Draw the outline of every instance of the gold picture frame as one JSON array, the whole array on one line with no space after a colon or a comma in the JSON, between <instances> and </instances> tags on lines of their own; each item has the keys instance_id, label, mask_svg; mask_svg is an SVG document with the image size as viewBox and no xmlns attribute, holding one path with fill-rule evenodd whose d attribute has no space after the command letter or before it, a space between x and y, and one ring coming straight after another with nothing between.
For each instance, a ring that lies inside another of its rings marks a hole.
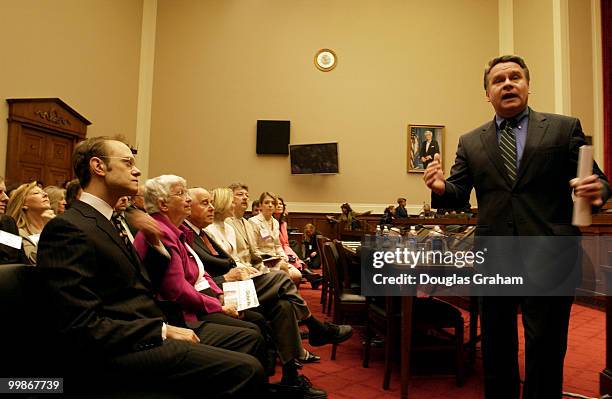
<instances>
[{"instance_id":1,"label":"gold picture frame","mask_svg":"<svg viewBox=\"0 0 612 399\"><path fill-rule=\"evenodd\" d=\"M423 173L428 163L432 160L434 155L438 153L443 157L444 151L445 125L431 125L409 124L407 131L407 173ZM431 132L432 139L427 146L426 132Z\"/></svg>"}]
</instances>

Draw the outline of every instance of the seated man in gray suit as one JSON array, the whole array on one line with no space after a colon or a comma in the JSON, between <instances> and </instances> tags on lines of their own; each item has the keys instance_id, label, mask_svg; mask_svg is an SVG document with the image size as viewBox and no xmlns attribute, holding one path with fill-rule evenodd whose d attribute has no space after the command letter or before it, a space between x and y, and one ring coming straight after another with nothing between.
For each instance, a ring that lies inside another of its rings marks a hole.
<instances>
[{"instance_id":1,"label":"seated man in gray suit","mask_svg":"<svg viewBox=\"0 0 612 399\"><path fill-rule=\"evenodd\" d=\"M261 335L251 330L205 323L193 330L168 323L169 318L180 320L179 314L165 315L154 297L150 279L130 242L123 226L113 214L113 206L120 197L137 193L140 173L129 147L120 141L97 137L83 141L76 146L73 156L73 166L83 188L80 200L75 201L67 211L47 224L41 235L38 251L38 266L49 291L61 347L65 356L62 360L66 375L75 377L66 381L67 390L78 381L95 379L107 386L119 383L138 389L158 389L190 393L198 392L207 397L256 397L265 381L262 365L250 354L259 352L263 343ZM153 246L159 246L159 237L146 230L147 242Z\"/></svg>"}]
</instances>

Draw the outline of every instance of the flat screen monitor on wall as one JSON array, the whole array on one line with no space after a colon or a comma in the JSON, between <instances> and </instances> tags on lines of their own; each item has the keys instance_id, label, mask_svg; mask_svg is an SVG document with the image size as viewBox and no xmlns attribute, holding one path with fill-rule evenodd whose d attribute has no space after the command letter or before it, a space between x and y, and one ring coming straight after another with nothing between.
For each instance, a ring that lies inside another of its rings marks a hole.
<instances>
[{"instance_id":1,"label":"flat screen monitor on wall","mask_svg":"<svg viewBox=\"0 0 612 399\"><path fill-rule=\"evenodd\" d=\"M338 154L338 150L337 143L323 143L321 144L309 144L291 145L289 146L291 170L291 174L332 174L339 173Z\"/></svg>"},{"instance_id":2,"label":"flat screen monitor on wall","mask_svg":"<svg viewBox=\"0 0 612 399\"><path fill-rule=\"evenodd\" d=\"M256 154L274 154L287 155L290 138L290 121L286 120L257 120L257 131Z\"/></svg>"}]
</instances>

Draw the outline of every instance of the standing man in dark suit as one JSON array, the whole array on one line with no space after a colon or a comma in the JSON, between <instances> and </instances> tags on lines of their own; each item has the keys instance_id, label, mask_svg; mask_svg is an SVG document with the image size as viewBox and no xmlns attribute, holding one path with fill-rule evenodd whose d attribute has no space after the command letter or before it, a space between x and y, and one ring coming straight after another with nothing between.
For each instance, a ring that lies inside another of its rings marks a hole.
<instances>
[{"instance_id":1,"label":"standing man in dark suit","mask_svg":"<svg viewBox=\"0 0 612 399\"><path fill-rule=\"evenodd\" d=\"M140 389L161 389L200 394L207 397L245 397L259 391L264 381L262 365L249 353L256 353L264 341L259 334L241 329L205 323L195 330L171 325L154 298L149 278L120 223L114 217L112 207L120 197L137 193L139 172L129 147L119 141L103 138L92 138L77 144L73 156L73 166L83 188L80 201L75 201L67 211L47 224L41 236L39 247L39 268L47 285L54 309L60 342L65 353L70 375L79 370L78 380L94 378L108 385L118 382ZM144 230L150 245L164 251L154 230ZM76 382L67 380L67 389ZM174 313L171 319L180 320Z\"/></svg>"},{"instance_id":2,"label":"standing man in dark suit","mask_svg":"<svg viewBox=\"0 0 612 399\"><path fill-rule=\"evenodd\" d=\"M424 131L424 136L426 140L421 144L421 148L420 152L421 160L423 163L423 168L427 168L428 165L432 162L435 155L440 153L439 145L437 141L433 139L433 134L430 130Z\"/></svg>"},{"instance_id":3,"label":"standing man in dark suit","mask_svg":"<svg viewBox=\"0 0 612 399\"><path fill-rule=\"evenodd\" d=\"M580 236L579 229L571 225L573 203L571 194L587 199L595 208L608 199L609 187L606 178L595 164L594 174L584 179L575 179L579 146L585 145L585 137L578 119L560 115L539 113L528 108L529 70L522 58L512 55L493 58L484 69L484 86L487 97L496 112L493 120L460 137L456 159L449 178L445 181L438 154L424 172L424 181L432 191L432 207L453 209L467 203L473 187L476 191L478 206L478 225L475 234L482 236ZM517 399L520 394L520 380L518 366L517 310L520 305L525 333L525 374L523 398L560 399L562 394L563 363L567 345L567 332L573 296L483 296L480 303L483 359L485 375L485 399ZM560 259L530 266L556 267L555 275L571 275L572 268L579 270L580 255L577 249L571 259ZM514 268L530 268L529 259L514 256Z\"/></svg>"}]
</instances>

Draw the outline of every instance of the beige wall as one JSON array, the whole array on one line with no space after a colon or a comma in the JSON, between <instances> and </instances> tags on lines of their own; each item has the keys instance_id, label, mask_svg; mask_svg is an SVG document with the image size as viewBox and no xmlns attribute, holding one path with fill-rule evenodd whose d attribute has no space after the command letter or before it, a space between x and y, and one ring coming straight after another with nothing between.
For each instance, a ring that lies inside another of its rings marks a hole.
<instances>
[{"instance_id":1,"label":"beige wall","mask_svg":"<svg viewBox=\"0 0 612 399\"><path fill-rule=\"evenodd\" d=\"M406 174L407 128L408 123L446 125L445 164L450 167L460 134L493 117L481 84L482 67L489 58L497 54L497 3L493 1L366 1L362 0L290 2L284 0L162 1L158 3L157 38L153 98L150 175L172 172L186 177L189 184L213 187L239 180L249 183L254 194L266 189L282 193L288 201L380 203L394 202L398 195L405 195L411 204L428 201L429 195L422 182L422 174ZM291 143L302 143L335 141L339 143L340 174L333 176L290 176L288 157L255 155L255 126L258 119L291 119ZM339 59L337 69L327 73L319 72L312 63L316 50L325 47L335 49Z\"/></svg>"},{"instance_id":2,"label":"beige wall","mask_svg":"<svg viewBox=\"0 0 612 399\"><path fill-rule=\"evenodd\" d=\"M580 118L584 132L590 135L594 134L594 122L593 77L593 65L591 15L591 5L589 1L579 0L569 0L569 30L570 52L571 96L571 114L576 117Z\"/></svg>"},{"instance_id":3,"label":"beige wall","mask_svg":"<svg viewBox=\"0 0 612 399\"><path fill-rule=\"evenodd\" d=\"M514 43L515 53L521 55L529 66L531 78L529 105L537 111L546 112L555 112L555 101L554 66L552 0L514 0Z\"/></svg>"},{"instance_id":4,"label":"beige wall","mask_svg":"<svg viewBox=\"0 0 612 399\"><path fill-rule=\"evenodd\" d=\"M142 8L142 0L0 0L0 13L3 17L0 26L0 35L2 39L2 61L0 67L0 154L6 154L8 104L3 99L10 98L47 97L59 97L93 123L88 130L90 135L122 134L132 141L135 133ZM0 174L4 174L5 161L0 163Z\"/></svg>"},{"instance_id":5,"label":"beige wall","mask_svg":"<svg viewBox=\"0 0 612 399\"><path fill-rule=\"evenodd\" d=\"M500 37L505 36L515 52L524 56L532 72L530 105L540 111L555 111L555 71L560 71L554 50L554 9L550 0L500 0L512 13L510 25L499 32L498 2L489 0L436 1L406 0L323 0L301 1L271 0L21 0L0 0L0 15L7 16L0 27L0 35L5 38L0 73L0 97L60 97L94 123L89 135L123 134L136 145L137 109L146 110L152 100L150 150L140 155L144 162L149 154L149 176L165 173L183 174L191 184L212 187L238 180L250 183L253 194L266 189L282 193L289 202L326 210L326 205L349 201L367 206L393 202L398 195L407 196L409 204L419 204L430 199L419 174L406 174L407 124L445 124L444 164L449 171L459 136L493 116L480 84L483 64L498 52ZM341 174L331 176L290 176L288 157L255 155L255 127L257 119L289 119L292 123L291 143L339 141ZM598 123L593 108L592 18L587 0L568 0L568 39L570 80L571 114L580 117L587 133ZM339 58L338 68L326 74L313 66L314 52L323 47L334 48ZM6 152L6 123L0 125L0 155ZM143 112L139 138L148 136L148 114ZM152 94L138 98L139 79L145 90L152 80ZM145 34L141 37L144 5L147 11ZM0 104L0 120L6 119L8 107ZM140 65L141 45L147 48L144 65ZM147 64L155 52L154 71ZM0 162L0 174L4 173L4 162Z\"/></svg>"}]
</instances>

